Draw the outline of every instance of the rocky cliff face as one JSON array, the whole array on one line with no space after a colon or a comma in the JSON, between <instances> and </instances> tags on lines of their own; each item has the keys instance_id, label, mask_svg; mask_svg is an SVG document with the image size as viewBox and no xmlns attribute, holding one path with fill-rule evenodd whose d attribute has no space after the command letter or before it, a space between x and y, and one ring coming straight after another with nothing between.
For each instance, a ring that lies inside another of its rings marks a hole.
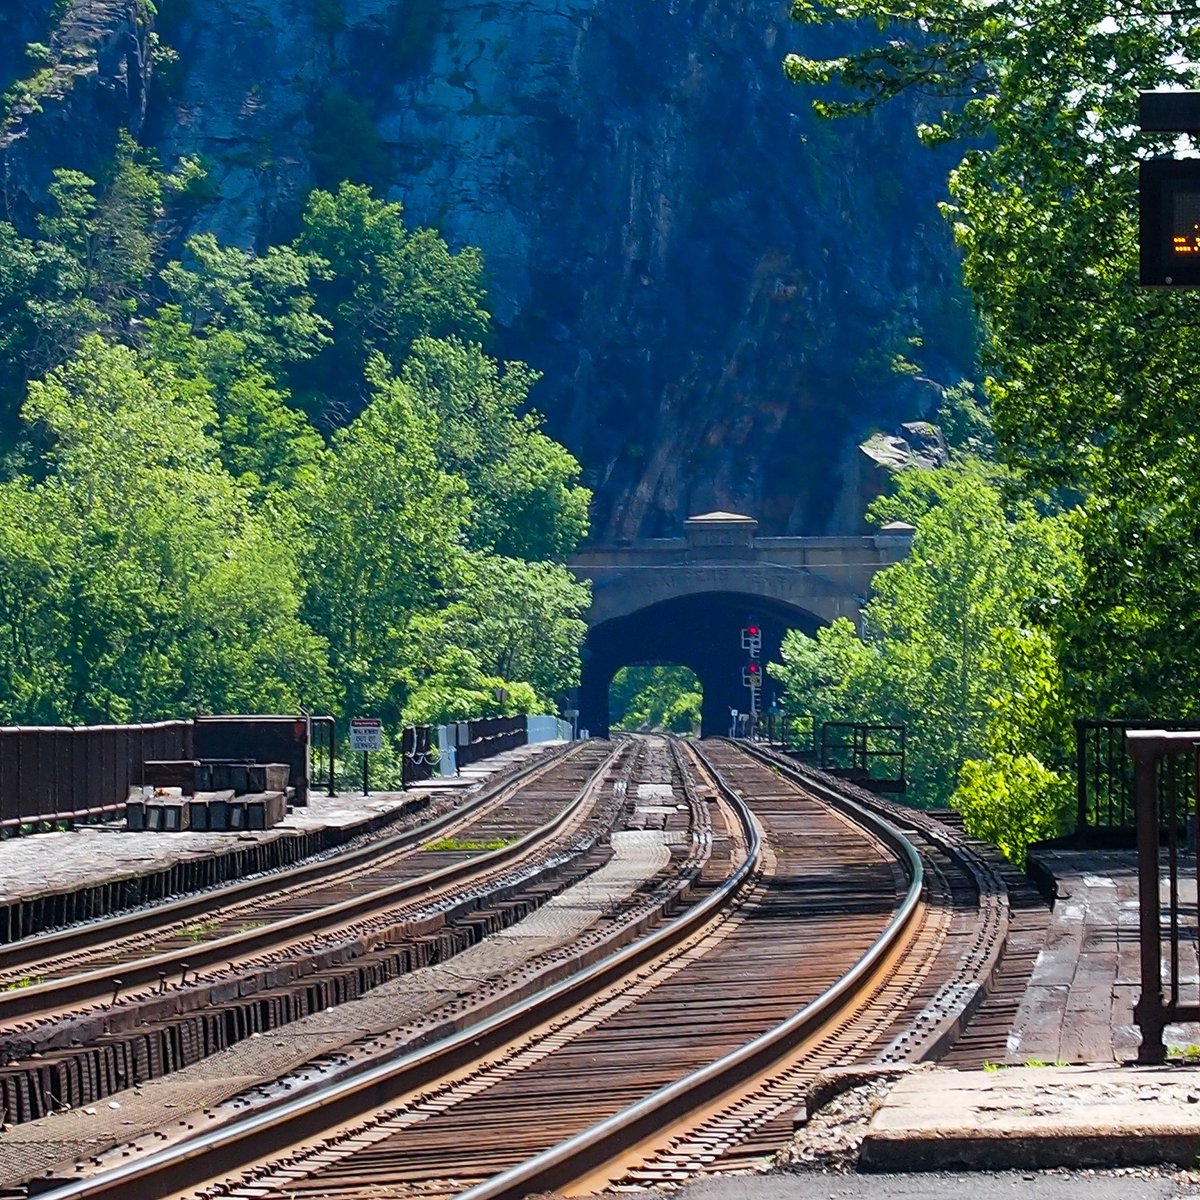
<instances>
[{"instance_id":1,"label":"rocky cliff face","mask_svg":"<svg viewBox=\"0 0 1200 1200\"><path fill-rule=\"evenodd\" d=\"M722 509L753 513L764 533L836 533L855 521L858 472L843 469L872 430L928 414L936 398L927 380L953 381L971 371L974 331L937 201L947 163L915 144L911 111L828 125L809 116L808 96L785 82L780 65L785 52L820 34L790 23L785 5L761 0L319 0L160 0L157 33L180 57L158 71L145 109L146 28L140 0L75 0L69 11L91 10L94 73L79 71L56 104L30 115L4 151L11 205L35 195L61 137L79 159L124 120L158 146L166 162L182 154L202 154L219 193L196 222L246 246L289 236L308 188L348 172L403 200L412 224L435 224L452 244L479 244L488 257L499 354L524 358L546 374L534 395L553 432L579 455L596 490L595 534L610 537L675 533L688 513ZM923 377L896 375L890 361L901 351L922 364Z\"/></svg>"}]
</instances>

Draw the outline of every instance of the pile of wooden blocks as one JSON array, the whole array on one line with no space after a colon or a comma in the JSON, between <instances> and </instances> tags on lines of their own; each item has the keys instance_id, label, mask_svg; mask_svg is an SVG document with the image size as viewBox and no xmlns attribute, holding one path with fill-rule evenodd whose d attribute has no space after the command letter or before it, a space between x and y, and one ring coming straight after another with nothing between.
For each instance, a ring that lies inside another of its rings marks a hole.
<instances>
[{"instance_id":1,"label":"pile of wooden blocks","mask_svg":"<svg viewBox=\"0 0 1200 1200\"><path fill-rule=\"evenodd\" d=\"M208 759L148 761L143 764L143 786L132 790L126 804L127 829L141 831L224 831L265 830L274 827L287 813L289 768L287 764Z\"/></svg>"}]
</instances>

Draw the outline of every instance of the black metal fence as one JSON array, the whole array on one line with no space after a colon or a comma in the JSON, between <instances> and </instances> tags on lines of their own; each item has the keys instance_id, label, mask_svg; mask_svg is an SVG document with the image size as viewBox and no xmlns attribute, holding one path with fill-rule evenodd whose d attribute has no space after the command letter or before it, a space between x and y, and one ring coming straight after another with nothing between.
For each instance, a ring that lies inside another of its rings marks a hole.
<instances>
[{"instance_id":1,"label":"black metal fence","mask_svg":"<svg viewBox=\"0 0 1200 1200\"><path fill-rule=\"evenodd\" d=\"M1107 841L1129 843L1135 831L1134 767L1126 746L1126 736L1130 731L1152 729L1171 731L1193 729L1198 722L1155 719L1080 719L1075 719L1077 804L1076 833ZM1186 795L1189 784L1172 756L1164 756L1159 769L1160 808L1165 814L1169 804L1178 805Z\"/></svg>"},{"instance_id":2,"label":"black metal fence","mask_svg":"<svg viewBox=\"0 0 1200 1200\"><path fill-rule=\"evenodd\" d=\"M764 734L768 743L798 758L805 759L813 757L816 751L816 719L810 715L791 715L767 713L760 720L760 732Z\"/></svg>"},{"instance_id":3,"label":"black metal fence","mask_svg":"<svg viewBox=\"0 0 1200 1200\"><path fill-rule=\"evenodd\" d=\"M863 722L830 722L822 722L818 762L820 770L859 782L876 791L901 793L907 790L906 763L906 726L898 724L879 724Z\"/></svg>"},{"instance_id":4,"label":"black metal fence","mask_svg":"<svg viewBox=\"0 0 1200 1200\"><path fill-rule=\"evenodd\" d=\"M457 746L457 763L460 768L526 744L528 737L528 727L524 716L494 717L459 723Z\"/></svg>"}]
</instances>

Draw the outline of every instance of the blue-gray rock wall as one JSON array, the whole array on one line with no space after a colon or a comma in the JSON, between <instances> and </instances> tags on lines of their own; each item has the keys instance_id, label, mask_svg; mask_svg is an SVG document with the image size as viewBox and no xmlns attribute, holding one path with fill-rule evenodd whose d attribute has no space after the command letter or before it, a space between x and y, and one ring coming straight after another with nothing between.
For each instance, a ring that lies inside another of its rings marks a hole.
<instances>
[{"instance_id":1,"label":"blue-gray rock wall","mask_svg":"<svg viewBox=\"0 0 1200 1200\"><path fill-rule=\"evenodd\" d=\"M291 235L306 192L326 173L344 168L330 112L364 117L370 137L345 122L347 168L404 202L412 224L434 224L453 245L478 244L487 255L498 354L526 359L545 374L534 395L555 434L581 458L596 493L594 533L610 538L676 533L687 514L721 508L755 514L764 533L857 532L857 446L871 431L932 413L937 382L952 383L973 371L974 328L945 223L936 210L948 162L916 144L911 109L829 125L810 115L808 95L785 82L780 65L786 52L830 35L791 23L786 5L760 0L203 0L160 0L159 33L180 58L151 91L146 131L166 158L201 153L220 194L196 221L245 246ZM890 362L900 352L922 365L923 379L895 374Z\"/></svg>"}]
</instances>

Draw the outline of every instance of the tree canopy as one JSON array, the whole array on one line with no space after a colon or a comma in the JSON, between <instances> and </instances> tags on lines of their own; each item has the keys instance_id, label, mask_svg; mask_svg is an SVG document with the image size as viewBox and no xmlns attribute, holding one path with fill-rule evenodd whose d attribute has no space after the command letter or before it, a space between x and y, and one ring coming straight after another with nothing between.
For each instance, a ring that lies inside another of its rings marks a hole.
<instances>
[{"instance_id":1,"label":"tree canopy","mask_svg":"<svg viewBox=\"0 0 1200 1200\"><path fill-rule=\"evenodd\" d=\"M407 228L401 208L352 183L311 194L296 242L253 253L201 233L187 241L178 260L164 260L171 205L203 172L193 161L169 177L130 138L123 138L103 180L60 170L34 236L0 225L0 721L121 721L193 712L286 710L301 705L382 716L390 724L549 707L577 681L587 593L560 564L586 530L588 498L572 455L547 437L529 401L537 372L488 357L481 256L471 247L453 252L434 230Z\"/></svg>"}]
</instances>

